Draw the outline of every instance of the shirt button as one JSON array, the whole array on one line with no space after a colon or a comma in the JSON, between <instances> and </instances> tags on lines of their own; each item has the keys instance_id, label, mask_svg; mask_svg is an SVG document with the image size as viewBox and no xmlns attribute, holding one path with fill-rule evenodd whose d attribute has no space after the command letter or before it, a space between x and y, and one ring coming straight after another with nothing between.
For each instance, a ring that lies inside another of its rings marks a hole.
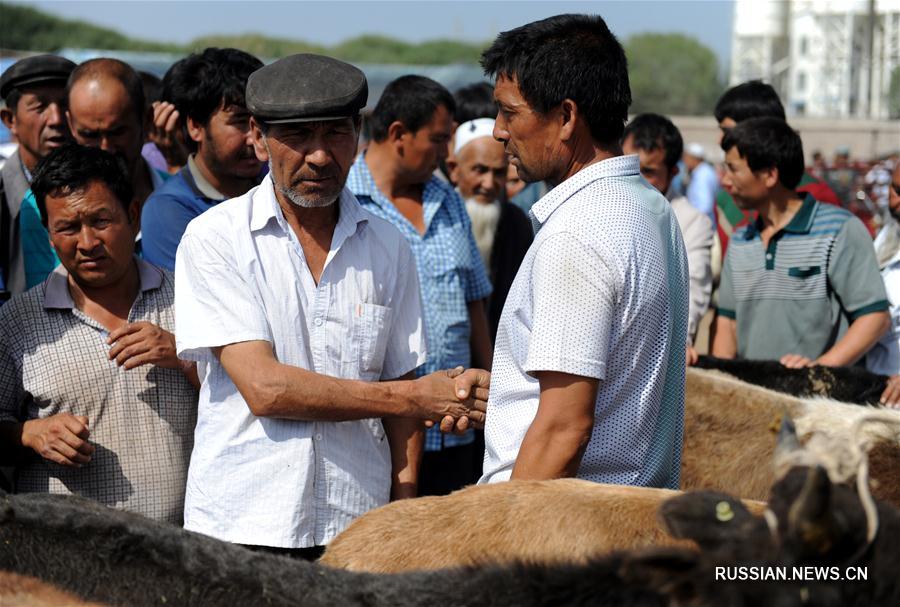
<instances>
[{"instance_id":1,"label":"shirt button","mask_svg":"<svg viewBox=\"0 0 900 607\"><path fill-rule=\"evenodd\" d=\"M766 259L770 260L772 259L772 255L773 254L769 253L767 254L766 255Z\"/></svg>"},{"instance_id":2,"label":"shirt button","mask_svg":"<svg viewBox=\"0 0 900 607\"><path fill-rule=\"evenodd\" d=\"M315 440L321 441L322 439L322 435L320 434L316 434L315 436Z\"/></svg>"},{"instance_id":3,"label":"shirt button","mask_svg":"<svg viewBox=\"0 0 900 607\"><path fill-rule=\"evenodd\" d=\"M314 321L315 326L320 326L323 324L323 320L320 318L316 318Z\"/></svg>"}]
</instances>

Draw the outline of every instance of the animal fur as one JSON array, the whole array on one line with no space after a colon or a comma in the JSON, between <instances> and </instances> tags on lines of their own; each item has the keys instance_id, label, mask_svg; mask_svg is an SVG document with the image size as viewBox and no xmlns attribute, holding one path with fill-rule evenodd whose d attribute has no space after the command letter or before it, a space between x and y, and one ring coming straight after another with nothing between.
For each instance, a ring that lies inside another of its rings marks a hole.
<instances>
[{"instance_id":1,"label":"animal fur","mask_svg":"<svg viewBox=\"0 0 900 607\"><path fill-rule=\"evenodd\" d=\"M848 436L854 421L873 409L822 399L801 399L744 382L720 372L689 368L686 379L685 422L681 478L681 488L685 490L706 489L725 491L744 498L767 500L769 489L775 482L773 459L777 430L785 413L793 418L802 443L815 431L831 436ZM873 496L900 507L900 441L895 428L874 425L866 428L866 435L873 445L869 454L869 466ZM879 409L884 415L900 417L900 412L887 409Z\"/></svg>"},{"instance_id":2,"label":"animal fur","mask_svg":"<svg viewBox=\"0 0 900 607\"><path fill-rule=\"evenodd\" d=\"M357 519L328 546L320 562L349 570L385 573L516 561L532 563L584 563L598 554L639 547L677 545L693 547L693 543L673 539L663 528L656 517L661 503L681 493L671 490L601 484L575 479L561 479L550 481L517 481L468 487L446 496L401 500L369 512ZM750 502L748 507L760 514L766 506L760 502Z\"/></svg>"}]
</instances>

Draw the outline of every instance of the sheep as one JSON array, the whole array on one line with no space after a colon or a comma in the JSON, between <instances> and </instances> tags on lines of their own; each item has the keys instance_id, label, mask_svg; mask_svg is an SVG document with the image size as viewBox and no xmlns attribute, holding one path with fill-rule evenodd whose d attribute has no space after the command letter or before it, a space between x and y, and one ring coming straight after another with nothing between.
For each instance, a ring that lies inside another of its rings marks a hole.
<instances>
[{"instance_id":1,"label":"sheep","mask_svg":"<svg viewBox=\"0 0 900 607\"><path fill-rule=\"evenodd\" d=\"M0 606L5 607L102 607L99 603L85 602L71 594L63 591L35 578L0 570Z\"/></svg>"},{"instance_id":2,"label":"sheep","mask_svg":"<svg viewBox=\"0 0 900 607\"><path fill-rule=\"evenodd\" d=\"M709 356L700 356L695 366L700 369L719 370L746 382L799 397L823 397L842 402L864 405L877 405L887 383L888 377L871 373L860 367L838 367L816 366L798 369L787 368L777 361L755 360L721 359Z\"/></svg>"},{"instance_id":3,"label":"sheep","mask_svg":"<svg viewBox=\"0 0 900 607\"><path fill-rule=\"evenodd\" d=\"M659 505L680 492L670 490L601 484L575 479L560 479L549 481L516 481L467 487L446 496L401 500L369 512L357 519L329 544L320 562L329 566L351 570L384 573L514 561L537 563L583 563L595 555L616 550L655 545L680 545L693 547L693 543L676 541L664 531L655 516ZM762 513L766 504L752 501L747 504L753 512ZM451 534L447 529L447 520L462 522Z\"/></svg>"},{"instance_id":4,"label":"sheep","mask_svg":"<svg viewBox=\"0 0 900 607\"><path fill-rule=\"evenodd\" d=\"M785 412L795 420L800 438L806 440L815 430L838 436L846 436L855 420L873 410L900 420L900 412L886 409L875 409L820 399L800 399L743 382L721 372L689 369L686 378L685 421L681 477L681 490L710 489L725 491L743 498L765 500L775 479L771 464L775 446L775 433ZM873 425L866 430L875 441L869 453L869 469L875 496L895 505L900 505L900 444L896 431Z\"/></svg>"}]
</instances>

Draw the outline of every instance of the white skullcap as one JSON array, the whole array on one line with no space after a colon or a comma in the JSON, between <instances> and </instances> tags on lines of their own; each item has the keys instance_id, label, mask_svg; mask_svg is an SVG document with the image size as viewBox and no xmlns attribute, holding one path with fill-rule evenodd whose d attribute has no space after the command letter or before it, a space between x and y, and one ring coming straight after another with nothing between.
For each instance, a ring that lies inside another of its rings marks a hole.
<instances>
[{"instance_id":1,"label":"white skullcap","mask_svg":"<svg viewBox=\"0 0 900 607\"><path fill-rule=\"evenodd\" d=\"M701 144L694 142L689 144L688 144L685 150L688 155L701 159L705 159L706 154L705 150Z\"/></svg>"},{"instance_id":2,"label":"white skullcap","mask_svg":"<svg viewBox=\"0 0 900 607\"><path fill-rule=\"evenodd\" d=\"M493 132L495 120L490 118L479 118L461 124L456 131L455 138L454 153L458 154L463 147L475 139L483 137L489 137L493 139Z\"/></svg>"}]
</instances>

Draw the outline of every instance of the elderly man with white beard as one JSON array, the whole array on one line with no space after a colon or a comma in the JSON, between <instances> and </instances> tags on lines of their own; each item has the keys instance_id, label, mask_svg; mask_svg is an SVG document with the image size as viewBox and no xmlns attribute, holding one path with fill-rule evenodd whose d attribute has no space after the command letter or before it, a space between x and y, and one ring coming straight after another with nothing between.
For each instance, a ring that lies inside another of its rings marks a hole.
<instances>
[{"instance_id":1,"label":"elderly man with white beard","mask_svg":"<svg viewBox=\"0 0 900 607\"><path fill-rule=\"evenodd\" d=\"M177 349L181 357L201 362L201 385L195 441L188 474L184 514L185 528L259 550L315 559L327 543L358 516L393 499L415 496L423 442L423 421L463 431L471 421L483 423L488 373L472 371L459 375L440 371L409 381L426 357L418 280L411 248L394 227L363 209L345 184L356 151L361 111L367 100L366 76L354 66L326 57L306 54L286 57L252 73L245 90L255 154L270 165L269 177L244 195L216 205L189 223L177 251L175 288ZM473 385L480 404L466 397Z\"/></svg>"},{"instance_id":2,"label":"elderly man with white beard","mask_svg":"<svg viewBox=\"0 0 900 607\"><path fill-rule=\"evenodd\" d=\"M523 211L505 199L505 189L509 162L502 143L492 137L495 120L488 118L480 118L463 123L456 130L453 157L447 160L450 177L466 204L477 246L494 288L488 303L488 320L492 344L495 339L500 316L508 293L519 267L533 239L533 229L530 221Z\"/></svg>"}]
</instances>

